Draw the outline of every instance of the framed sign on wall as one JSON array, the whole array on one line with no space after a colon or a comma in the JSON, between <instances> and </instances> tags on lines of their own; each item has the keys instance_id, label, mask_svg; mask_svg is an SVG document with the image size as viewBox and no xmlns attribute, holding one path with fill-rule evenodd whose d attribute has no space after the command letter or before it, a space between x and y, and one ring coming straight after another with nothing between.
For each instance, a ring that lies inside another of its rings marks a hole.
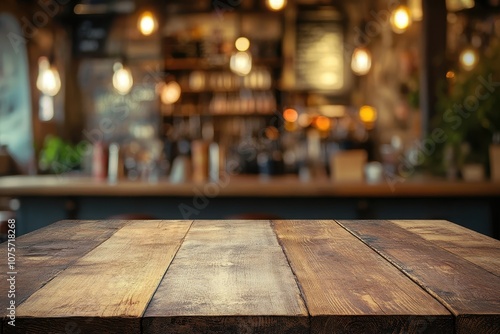
<instances>
[{"instance_id":1,"label":"framed sign on wall","mask_svg":"<svg viewBox=\"0 0 500 334\"><path fill-rule=\"evenodd\" d=\"M349 80L344 52L344 36L342 16L336 9L330 7L326 8L320 8L302 11L298 12L296 27L295 68L295 89L304 90L320 91L334 95L341 94L345 92L347 84Z\"/></svg>"}]
</instances>

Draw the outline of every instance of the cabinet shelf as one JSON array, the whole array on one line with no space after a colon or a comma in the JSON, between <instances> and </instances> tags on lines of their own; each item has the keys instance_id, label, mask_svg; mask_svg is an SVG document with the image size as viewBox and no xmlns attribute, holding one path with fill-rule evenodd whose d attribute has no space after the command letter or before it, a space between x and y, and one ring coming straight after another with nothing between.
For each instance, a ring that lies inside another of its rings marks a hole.
<instances>
[{"instance_id":1,"label":"cabinet shelf","mask_svg":"<svg viewBox=\"0 0 500 334\"><path fill-rule=\"evenodd\" d=\"M225 89L217 88L212 89L194 90L187 88L182 87L182 93L189 94L202 94L223 93L237 93L243 90L248 90L254 92L268 92L279 88L274 85L268 88L252 88L248 87L234 88Z\"/></svg>"},{"instance_id":2,"label":"cabinet shelf","mask_svg":"<svg viewBox=\"0 0 500 334\"><path fill-rule=\"evenodd\" d=\"M219 138L232 138L239 135L243 135L245 131L257 131L276 117L281 104L281 93L278 87L284 64L282 44L284 13L269 13L269 19L263 19L261 11L242 11L238 10L232 13L226 13L224 25L228 31L221 31L221 24L214 21L214 15L188 15L184 17L175 16L169 20L162 41L164 73L174 77L181 87L182 95L178 102L162 109L162 121L169 125L183 124L187 127L203 127L205 121L210 123ZM251 41L252 71L245 77L239 76L230 70L230 57L234 49L232 45L239 35L246 36ZM180 26L185 26L190 33L189 35L180 33ZM234 132L239 128L243 129L240 134Z\"/></svg>"},{"instance_id":3,"label":"cabinet shelf","mask_svg":"<svg viewBox=\"0 0 500 334\"><path fill-rule=\"evenodd\" d=\"M196 113L192 114L162 114L163 119L164 118L174 118L191 117L195 116L206 117L258 117L272 116L277 114L275 112L257 113L230 113L226 112L224 113L218 113L210 114L206 113L200 114Z\"/></svg>"},{"instance_id":4,"label":"cabinet shelf","mask_svg":"<svg viewBox=\"0 0 500 334\"><path fill-rule=\"evenodd\" d=\"M196 70L217 70L228 69L229 64L220 65L212 64L205 58L165 58L164 65L165 67L165 71ZM257 58L253 59L254 66L282 67L283 59L276 57L270 58Z\"/></svg>"}]
</instances>

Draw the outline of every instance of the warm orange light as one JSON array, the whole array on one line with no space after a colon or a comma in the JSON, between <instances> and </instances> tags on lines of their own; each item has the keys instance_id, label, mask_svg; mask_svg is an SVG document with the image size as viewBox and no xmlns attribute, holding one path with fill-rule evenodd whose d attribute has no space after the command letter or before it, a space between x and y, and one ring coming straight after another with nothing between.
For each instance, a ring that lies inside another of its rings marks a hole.
<instances>
[{"instance_id":1,"label":"warm orange light","mask_svg":"<svg viewBox=\"0 0 500 334\"><path fill-rule=\"evenodd\" d=\"M296 110L289 108L283 112L283 116L286 121L291 123L296 122L298 118L298 114Z\"/></svg>"},{"instance_id":2,"label":"warm orange light","mask_svg":"<svg viewBox=\"0 0 500 334\"><path fill-rule=\"evenodd\" d=\"M455 73L452 71L448 71L446 74L446 78L451 79L455 78Z\"/></svg>"},{"instance_id":3,"label":"warm orange light","mask_svg":"<svg viewBox=\"0 0 500 334\"><path fill-rule=\"evenodd\" d=\"M398 7L392 12L390 20L393 31L399 34L404 32L410 26L411 22L411 18L408 7L402 5Z\"/></svg>"},{"instance_id":4,"label":"warm orange light","mask_svg":"<svg viewBox=\"0 0 500 334\"><path fill-rule=\"evenodd\" d=\"M463 68L468 71L472 70L476 65L478 62L478 56L477 51L471 48L465 48L461 53L459 57L460 63Z\"/></svg>"},{"instance_id":5,"label":"warm orange light","mask_svg":"<svg viewBox=\"0 0 500 334\"><path fill-rule=\"evenodd\" d=\"M238 51L231 56L230 61L230 68L232 72L238 74L236 75L244 76L248 75L251 71L252 69L252 57L250 53L248 52L244 52Z\"/></svg>"},{"instance_id":6,"label":"warm orange light","mask_svg":"<svg viewBox=\"0 0 500 334\"><path fill-rule=\"evenodd\" d=\"M131 70L127 67L125 67L122 63L118 62L113 65L114 73L112 79L113 86L119 94L124 95L129 93L133 86L133 78Z\"/></svg>"},{"instance_id":7,"label":"warm orange light","mask_svg":"<svg viewBox=\"0 0 500 334\"><path fill-rule=\"evenodd\" d=\"M242 52L247 51L250 47L250 42L248 38L244 37L239 37L235 42L235 46L237 50Z\"/></svg>"},{"instance_id":8,"label":"warm orange light","mask_svg":"<svg viewBox=\"0 0 500 334\"><path fill-rule=\"evenodd\" d=\"M39 72L36 84L38 89L45 94L51 96L55 96L60 91L61 87L61 82L58 70L53 66L51 66L47 57L40 57L38 61L39 68Z\"/></svg>"},{"instance_id":9,"label":"warm orange light","mask_svg":"<svg viewBox=\"0 0 500 334\"><path fill-rule=\"evenodd\" d=\"M164 84L161 85L161 93L160 97L163 104L169 105L174 103L178 101L181 95L181 88L179 84L175 81L171 81L170 83Z\"/></svg>"},{"instance_id":10,"label":"warm orange light","mask_svg":"<svg viewBox=\"0 0 500 334\"><path fill-rule=\"evenodd\" d=\"M356 48L353 53L351 61L351 67L354 73L358 75L364 75L368 73L371 67L371 55L368 49L364 48Z\"/></svg>"},{"instance_id":11,"label":"warm orange light","mask_svg":"<svg viewBox=\"0 0 500 334\"><path fill-rule=\"evenodd\" d=\"M317 129L321 131L328 131L330 128L331 127L331 123L330 119L324 116L318 116L315 120L315 122L314 122Z\"/></svg>"},{"instance_id":12,"label":"warm orange light","mask_svg":"<svg viewBox=\"0 0 500 334\"><path fill-rule=\"evenodd\" d=\"M148 36L155 32L157 30L158 26L156 19L152 12L148 11L144 11L140 16L139 18L138 25L139 30L143 35Z\"/></svg>"},{"instance_id":13,"label":"warm orange light","mask_svg":"<svg viewBox=\"0 0 500 334\"><path fill-rule=\"evenodd\" d=\"M287 1L285 0L266 0L266 5L267 3L268 8L274 11L278 11L283 9L286 5Z\"/></svg>"},{"instance_id":14,"label":"warm orange light","mask_svg":"<svg viewBox=\"0 0 500 334\"><path fill-rule=\"evenodd\" d=\"M359 113L359 117L362 122L367 123L372 123L376 121L377 117L377 113L376 109L370 106L366 105L360 108Z\"/></svg>"}]
</instances>

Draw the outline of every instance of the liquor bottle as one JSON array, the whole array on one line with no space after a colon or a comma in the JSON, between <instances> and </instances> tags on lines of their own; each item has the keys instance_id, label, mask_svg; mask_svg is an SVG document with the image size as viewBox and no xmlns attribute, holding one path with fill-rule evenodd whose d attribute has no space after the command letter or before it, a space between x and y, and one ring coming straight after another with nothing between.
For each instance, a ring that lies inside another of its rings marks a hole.
<instances>
[{"instance_id":1,"label":"liquor bottle","mask_svg":"<svg viewBox=\"0 0 500 334\"><path fill-rule=\"evenodd\" d=\"M92 172L93 177L100 180L104 180L106 177L107 158L106 154L106 150L103 142L99 141L93 144L93 149Z\"/></svg>"}]
</instances>

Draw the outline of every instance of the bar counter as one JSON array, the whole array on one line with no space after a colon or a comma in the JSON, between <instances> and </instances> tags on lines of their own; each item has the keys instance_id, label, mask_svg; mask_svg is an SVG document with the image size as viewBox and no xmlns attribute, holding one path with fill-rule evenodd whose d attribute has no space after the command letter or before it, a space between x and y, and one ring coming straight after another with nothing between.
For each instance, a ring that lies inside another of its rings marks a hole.
<instances>
[{"instance_id":1,"label":"bar counter","mask_svg":"<svg viewBox=\"0 0 500 334\"><path fill-rule=\"evenodd\" d=\"M238 175L220 179L218 182L196 183L171 183L166 180L155 182L129 181L125 180L113 183L88 177L49 176L13 176L0 178L0 196L116 196L120 197L133 196L197 196L200 191L205 192L208 197L219 196L237 196L246 197L250 196L275 197L313 197L317 196L336 197L395 197L406 196L441 197L500 196L500 183L487 181L479 182L448 181L440 179L407 180L402 178L386 180L378 183L352 182L341 183L323 179L305 182L301 181L295 176L286 176L264 179L257 176L242 176Z\"/></svg>"},{"instance_id":2,"label":"bar counter","mask_svg":"<svg viewBox=\"0 0 500 334\"><path fill-rule=\"evenodd\" d=\"M328 179L320 179L307 182L300 181L298 177L290 175L265 179L255 176L230 175L216 182L200 183L171 183L166 180L155 182L130 181L124 180L113 184L88 177L62 176L12 176L0 178L0 196L18 198L20 206L17 212L19 223L19 233L23 234L62 219L104 219L146 217L153 219L203 219L256 218L313 219L441 219L453 221L465 227L499 239L500 215L500 184L488 181L482 182L452 182L440 179L387 179L379 183L335 183Z\"/></svg>"}]
</instances>

